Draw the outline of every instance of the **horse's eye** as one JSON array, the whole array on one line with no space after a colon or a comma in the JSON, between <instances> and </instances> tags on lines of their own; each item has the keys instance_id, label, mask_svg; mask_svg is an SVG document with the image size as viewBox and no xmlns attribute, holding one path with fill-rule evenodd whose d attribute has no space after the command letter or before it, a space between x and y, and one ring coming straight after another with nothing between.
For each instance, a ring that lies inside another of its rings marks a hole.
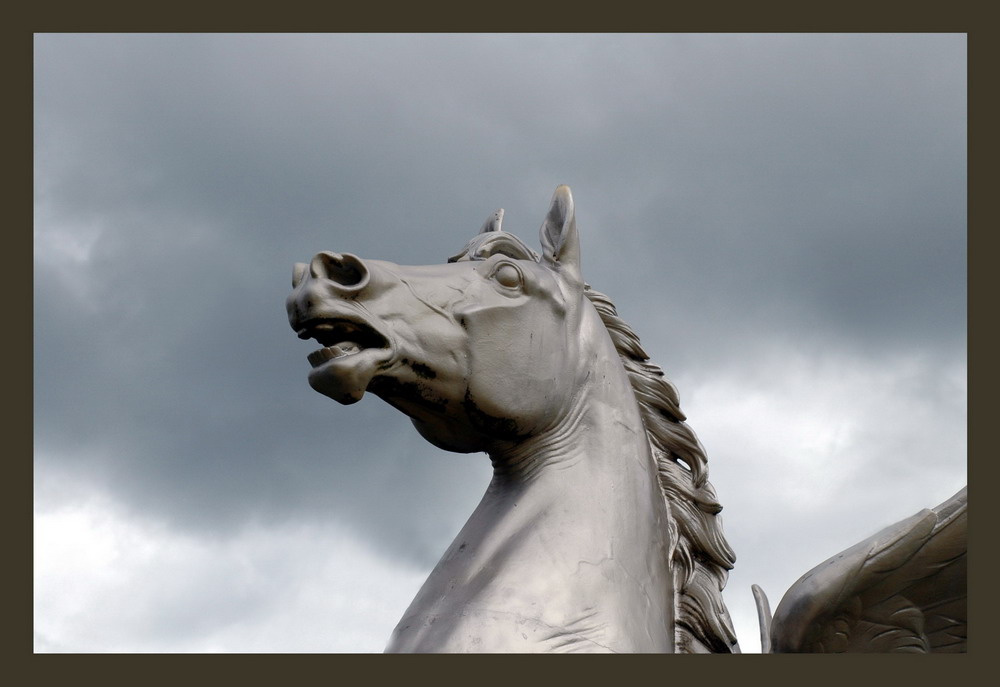
<instances>
[{"instance_id":1,"label":"horse's eye","mask_svg":"<svg viewBox=\"0 0 1000 687\"><path fill-rule=\"evenodd\" d=\"M494 276L497 282L503 286L510 288L515 288L521 285L521 276L519 270L511 264L503 264L495 271Z\"/></svg>"}]
</instances>

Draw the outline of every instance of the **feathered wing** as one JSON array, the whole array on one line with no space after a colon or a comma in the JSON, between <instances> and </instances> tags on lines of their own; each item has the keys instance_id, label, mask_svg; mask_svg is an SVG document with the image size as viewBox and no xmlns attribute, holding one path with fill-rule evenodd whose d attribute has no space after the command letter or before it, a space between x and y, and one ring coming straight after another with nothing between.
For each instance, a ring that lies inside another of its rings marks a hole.
<instances>
[{"instance_id":1,"label":"feathered wing","mask_svg":"<svg viewBox=\"0 0 1000 687\"><path fill-rule=\"evenodd\" d=\"M817 566L798 580L784 595L770 623L769 648L773 653L809 653L966 652L967 635L967 488L933 510L929 508L884 530Z\"/></svg>"}]
</instances>

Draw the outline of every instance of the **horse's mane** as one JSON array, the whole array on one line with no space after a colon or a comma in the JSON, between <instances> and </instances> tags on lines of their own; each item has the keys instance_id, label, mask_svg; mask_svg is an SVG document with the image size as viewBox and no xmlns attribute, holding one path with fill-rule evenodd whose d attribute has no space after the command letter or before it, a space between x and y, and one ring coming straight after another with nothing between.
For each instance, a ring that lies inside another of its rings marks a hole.
<instances>
[{"instance_id":1,"label":"horse's mane","mask_svg":"<svg viewBox=\"0 0 1000 687\"><path fill-rule=\"evenodd\" d=\"M708 479L707 456L695 433L685 422L686 417L680 410L677 388L665 377L661 368L651 363L636 334L619 316L614 305L607 296L586 286L585 294L595 307L609 333L627 373L639 406L647 436L656 465L670 520L672 550L668 553L674 578L675 644L677 653L725 653L738 651L734 629L722 597L729 570L733 568L735 556L724 536L718 514L722 508Z\"/></svg>"},{"instance_id":2,"label":"horse's mane","mask_svg":"<svg viewBox=\"0 0 1000 687\"><path fill-rule=\"evenodd\" d=\"M671 549L667 554L673 575L675 646L678 653L726 653L738 651L735 633L721 593L736 557L724 537L718 515L722 508L708 479L706 452L680 410L678 392L659 367L651 363L636 334L620 317L611 299L587 285L584 293L595 307L613 342L628 376L637 401L657 470L669 517ZM503 253L513 258L539 261L540 257L515 235L500 231L489 231L478 235L448 261L483 260L496 253Z\"/></svg>"}]
</instances>

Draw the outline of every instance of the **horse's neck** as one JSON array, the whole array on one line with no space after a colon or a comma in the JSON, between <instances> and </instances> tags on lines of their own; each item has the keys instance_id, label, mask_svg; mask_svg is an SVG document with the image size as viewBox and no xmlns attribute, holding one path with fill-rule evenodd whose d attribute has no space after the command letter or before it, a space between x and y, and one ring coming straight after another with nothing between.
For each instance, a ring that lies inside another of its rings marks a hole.
<instances>
[{"instance_id":1,"label":"horse's neck","mask_svg":"<svg viewBox=\"0 0 1000 687\"><path fill-rule=\"evenodd\" d=\"M672 651L671 592L667 564L667 517L641 421L623 374L617 369L612 380L588 388L558 427L510 450L492 453L494 476L484 498L415 599L397 629L389 650L414 651Z\"/></svg>"}]
</instances>

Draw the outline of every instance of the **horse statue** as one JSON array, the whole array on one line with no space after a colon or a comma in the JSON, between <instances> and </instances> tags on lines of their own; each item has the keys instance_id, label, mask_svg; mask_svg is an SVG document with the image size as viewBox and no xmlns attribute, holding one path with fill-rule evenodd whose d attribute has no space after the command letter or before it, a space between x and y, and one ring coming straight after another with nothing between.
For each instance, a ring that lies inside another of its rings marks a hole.
<instances>
[{"instance_id":1,"label":"horse statue","mask_svg":"<svg viewBox=\"0 0 1000 687\"><path fill-rule=\"evenodd\" d=\"M368 390L407 415L423 438L446 451L487 453L494 473L481 502L425 582L391 635L387 652L598 652L737 653L740 649L721 593L736 557L725 539L718 515L722 508L709 481L706 453L681 410L677 389L649 359L633 330L619 317L611 300L584 282L572 194L567 186L557 188L540 231L541 255L502 228L503 210L496 211L461 252L440 265L408 266L325 251L294 267L293 290L286 302L289 323L301 339L316 339L322 347L309 354L311 388L345 405L359 401Z\"/></svg>"}]
</instances>

